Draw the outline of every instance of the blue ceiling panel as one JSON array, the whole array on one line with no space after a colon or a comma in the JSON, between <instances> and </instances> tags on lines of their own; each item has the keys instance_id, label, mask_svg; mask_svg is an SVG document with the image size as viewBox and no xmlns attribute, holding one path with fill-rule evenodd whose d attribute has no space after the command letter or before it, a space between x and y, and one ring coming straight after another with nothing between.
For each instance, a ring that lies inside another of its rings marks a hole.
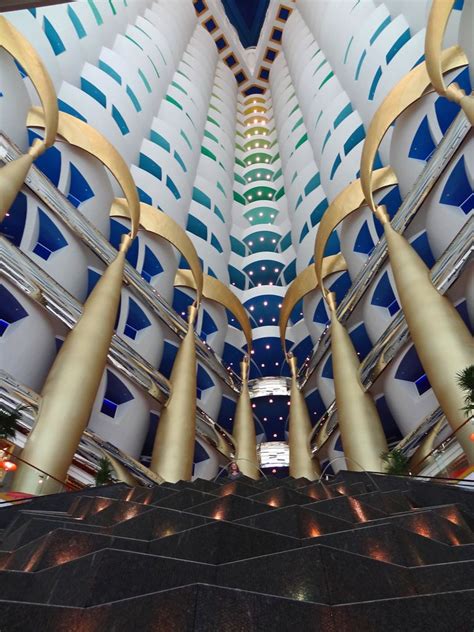
<instances>
[{"instance_id":1,"label":"blue ceiling panel","mask_svg":"<svg viewBox=\"0 0 474 632\"><path fill-rule=\"evenodd\" d=\"M237 31L242 44L246 48L256 46L269 4L269 0L221 0L228 18L231 23Z\"/></svg>"}]
</instances>

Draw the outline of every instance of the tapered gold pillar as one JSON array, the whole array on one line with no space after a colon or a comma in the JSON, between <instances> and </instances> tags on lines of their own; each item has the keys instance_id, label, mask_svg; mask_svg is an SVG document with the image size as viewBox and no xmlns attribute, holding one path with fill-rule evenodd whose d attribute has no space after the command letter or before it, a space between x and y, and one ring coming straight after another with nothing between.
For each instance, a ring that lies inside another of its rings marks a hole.
<instances>
[{"instance_id":1,"label":"tapered gold pillar","mask_svg":"<svg viewBox=\"0 0 474 632\"><path fill-rule=\"evenodd\" d=\"M155 438L150 469L160 475L165 481L174 482L181 480L191 480L195 441L196 397L196 359L194 331L193 325L197 312L197 307L193 305L188 308L188 331L182 341L175 359L170 377L171 389L171 394L161 413Z\"/></svg>"},{"instance_id":2,"label":"tapered gold pillar","mask_svg":"<svg viewBox=\"0 0 474 632\"><path fill-rule=\"evenodd\" d=\"M377 208L376 215L383 224L391 265L398 294L412 340L434 393L453 431L462 426L456 436L466 454L470 464L474 463L474 442L469 438L474 428L474 421L465 424L464 402L465 396L456 379L456 374L474 362L474 345L472 337L457 311L447 298L441 295L432 284L430 271L405 238L392 228L386 209L382 206Z\"/></svg>"},{"instance_id":3,"label":"tapered gold pillar","mask_svg":"<svg viewBox=\"0 0 474 632\"><path fill-rule=\"evenodd\" d=\"M356 471L365 470L379 472L385 471L380 454L388 450L385 434L374 402L370 394L365 391L360 381L359 374L360 363L347 330L339 321L336 314L336 305L334 293L328 293L326 297L331 314L331 346L334 381L339 427L348 469Z\"/></svg>"},{"instance_id":4,"label":"tapered gold pillar","mask_svg":"<svg viewBox=\"0 0 474 632\"><path fill-rule=\"evenodd\" d=\"M123 238L120 250L115 259L108 267L85 303L82 316L64 342L50 370L42 391L42 397L36 422L21 453L22 459L34 467L21 464L15 475L12 489L26 493L41 494L59 491L61 485L47 476L40 484L37 467L60 481L65 481L68 470L88 422L106 362L120 299L125 256L132 238L128 235Z\"/></svg>"},{"instance_id":5,"label":"tapered gold pillar","mask_svg":"<svg viewBox=\"0 0 474 632\"><path fill-rule=\"evenodd\" d=\"M242 474L254 479L258 479L260 475L258 464L256 436L251 403L248 388L248 379L249 365L247 356L241 364L241 374L242 382L241 389L237 404L233 427L233 437L236 443L235 460Z\"/></svg>"},{"instance_id":6,"label":"tapered gold pillar","mask_svg":"<svg viewBox=\"0 0 474 632\"><path fill-rule=\"evenodd\" d=\"M316 458L312 458L310 439L312 428L306 403L303 392L300 389L297 382L297 369L296 358L289 352L287 359L291 372L291 387L289 421L289 435L288 439L289 447L289 456L290 464L289 468L290 476L297 478L303 477L309 480L315 480L320 473L319 463L317 462Z\"/></svg>"},{"instance_id":7,"label":"tapered gold pillar","mask_svg":"<svg viewBox=\"0 0 474 632\"><path fill-rule=\"evenodd\" d=\"M440 419L433 427L424 438L423 438L418 447L410 459L409 466L410 472L413 474L417 474L423 469L434 462L434 458L431 454L433 450L435 440L439 433L444 422L444 419Z\"/></svg>"}]
</instances>

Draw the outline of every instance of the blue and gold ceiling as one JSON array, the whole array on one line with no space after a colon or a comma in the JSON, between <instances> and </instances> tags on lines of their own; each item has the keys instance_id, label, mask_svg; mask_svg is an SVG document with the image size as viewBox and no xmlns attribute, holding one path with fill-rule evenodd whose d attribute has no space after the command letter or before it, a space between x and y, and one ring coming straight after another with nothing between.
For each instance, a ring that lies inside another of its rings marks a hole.
<instances>
[{"instance_id":1,"label":"blue and gold ceiling","mask_svg":"<svg viewBox=\"0 0 474 632\"><path fill-rule=\"evenodd\" d=\"M241 42L244 48L253 47L257 46L260 33L266 14L269 4L269 0L222 0L222 4L229 20L237 31Z\"/></svg>"}]
</instances>

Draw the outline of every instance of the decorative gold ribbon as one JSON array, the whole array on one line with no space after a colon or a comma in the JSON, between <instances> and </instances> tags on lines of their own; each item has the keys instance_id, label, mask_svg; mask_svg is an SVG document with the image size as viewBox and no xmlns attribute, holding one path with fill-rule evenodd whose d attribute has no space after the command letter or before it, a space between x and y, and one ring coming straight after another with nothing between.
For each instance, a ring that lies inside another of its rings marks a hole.
<instances>
[{"instance_id":1,"label":"decorative gold ribbon","mask_svg":"<svg viewBox=\"0 0 474 632\"><path fill-rule=\"evenodd\" d=\"M316 276L319 282L323 295L327 293L323 283L325 275L323 269L324 253L327 242L333 230L347 217L353 212L359 209L365 202L364 194L361 185L361 180L357 179L351 183L333 200L324 214L319 226L315 242L314 256ZM372 187L376 190L398 183L394 171L389 167L384 167L373 173Z\"/></svg>"},{"instance_id":2,"label":"decorative gold ribbon","mask_svg":"<svg viewBox=\"0 0 474 632\"><path fill-rule=\"evenodd\" d=\"M446 87L443 77L442 52L441 51L445 32L449 18L456 0L432 0L428 23L425 35L425 54L426 66L430 81L437 93L460 106L463 110L471 125L474 125L474 96L470 95L468 97L456 82Z\"/></svg>"},{"instance_id":3,"label":"decorative gold ribbon","mask_svg":"<svg viewBox=\"0 0 474 632\"><path fill-rule=\"evenodd\" d=\"M23 68L30 79L38 94L43 108L46 127L46 133L43 141L36 139L29 149L28 153L0 168L0 221L4 218L22 185L33 162L37 158L49 147L53 145L57 133L58 117L58 109L56 96L53 84L48 73L35 50L28 41L5 17L0 15L0 47L5 49Z\"/></svg>"},{"instance_id":4,"label":"decorative gold ribbon","mask_svg":"<svg viewBox=\"0 0 474 632\"><path fill-rule=\"evenodd\" d=\"M298 386L297 377L297 368L296 358L292 353L288 353L287 359L291 372L291 387L289 421L289 431L288 438L290 462L289 469L291 477L298 478L304 477L309 480L315 480L320 473L319 463L312 456L310 441L312 429L311 423L304 395Z\"/></svg>"},{"instance_id":5,"label":"decorative gold ribbon","mask_svg":"<svg viewBox=\"0 0 474 632\"><path fill-rule=\"evenodd\" d=\"M375 212L376 205L373 196L373 192L376 188L376 172L373 173L373 165L377 152L385 134L395 120L410 106L424 95L432 91L430 80L425 61L414 68L398 82L385 98L374 115L367 132L361 157L360 176L360 183L366 203ZM442 51L440 58L441 71L446 72L467 64L468 60L458 45Z\"/></svg>"},{"instance_id":6,"label":"decorative gold ribbon","mask_svg":"<svg viewBox=\"0 0 474 632\"><path fill-rule=\"evenodd\" d=\"M241 364L241 371L242 385L237 404L233 426L233 435L236 445L235 460L242 474L251 478L256 479L260 477L258 462L256 438L255 427L250 397L248 387L248 381L249 365L248 356L246 356Z\"/></svg>"},{"instance_id":7,"label":"decorative gold ribbon","mask_svg":"<svg viewBox=\"0 0 474 632\"><path fill-rule=\"evenodd\" d=\"M279 325L281 342L283 350L286 356L286 331L291 313L298 302L305 296L318 287L318 280L316 274L315 265L311 264L299 274L288 287L286 291L280 312ZM331 274L342 271L347 270L347 265L342 253L323 258L321 276L323 279Z\"/></svg>"},{"instance_id":8,"label":"decorative gold ribbon","mask_svg":"<svg viewBox=\"0 0 474 632\"><path fill-rule=\"evenodd\" d=\"M250 354L252 347L252 330L248 316L246 311L242 304L234 293L220 281L209 275L202 273L202 294L204 298L219 303L233 314L239 323L245 336L247 344L247 353ZM174 287L186 287L196 289L196 283L190 270L178 269L175 276Z\"/></svg>"}]
</instances>

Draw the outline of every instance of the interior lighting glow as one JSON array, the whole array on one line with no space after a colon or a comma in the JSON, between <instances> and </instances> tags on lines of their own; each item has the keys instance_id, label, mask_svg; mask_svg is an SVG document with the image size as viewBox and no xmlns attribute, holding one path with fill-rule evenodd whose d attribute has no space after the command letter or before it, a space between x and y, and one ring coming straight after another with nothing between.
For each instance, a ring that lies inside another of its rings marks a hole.
<instances>
[{"instance_id":1,"label":"interior lighting glow","mask_svg":"<svg viewBox=\"0 0 474 632\"><path fill-rule=\"evenodd\" d=\"M256 157L256 162L260 162L260 157ZM268 162L268 161L269 160L265 161Z\"/></svg>"},{"instance_id":2,"label":"interior lighting glow","mask_svg":"<svg viewBox=\"0 0 474 632\"><path fill-rule=\"evenodd\" d=\"M259 212L259 217L263 217L263 212Z\"/></svg>"},{"instance_id":3,"label":"interior lighting glow","mask_svg":"<svg viewBox=\"0 0 474 632\"><path fill-rule=\"evenodd\" d=\"M248 195L248 200L252 200L253 199L251 195Z\"/></svg>"},{"instance_id":4,"label":"interior lighting glow","mask_svg":"<svg viewBox=\"0 0 474 632\"><path fill-rule=\"evenodd\" d=\"M260 191L258 191L257 195L260 196L262 195L262 192Z\"/></svg>"},{"instance_id":5,"label":"interior lighting glow","mask_svg":"<svg viewBox=\"0 0 474 632\"><path fill-rule=\"evenodd\" d=\"M255 143L255 147L259 148L257 147L259 147L259 143Z\"/></svg>"},{"instance_id":6,"label":"interior lighting glow","mask_svg":"<svg viewBox=\"0 0 474 632\"><path fill-rule=\"evenodd\" d=\"M269 305L268 304L268 301L264 301L263 304L265 306Z\"/></svg>"},{"instance_id":7,"label":"interior lighting glow","mask_svg":"<svg viewBox=\"0 0 474 632\"><path fill-rule=\"evenodd\" d=\"M272 199L272 195L270 192L268 195L269 200L270 199Z\"/></svg>"},{"instance_id":8,"label":"interior lighting glow","mask_svg":"<svg viewBox=\"0 0 474 632\"><path fill-rule=\"evenodd\" d=\"M260 237L259 240L260 242L264 242L264 237Z\"/></svg>"},{"instance_id":9,"label":"interior lighting glow","mask_svg":"<svg viewBox=\"0 0 474 632\"><path fill-rule=\"evenodd\" d=\"M268 174L266 177L267 180L270 180L271 178L270 174L269 176Z\"/></svg>"},{"instance_id":10,"label":"interior lighting glow","mask_svg":"<svg viewBox=\"0 0 474 632\"><path fill-rule=\"evenodd\" d=\"M266 266L261 266L261 270L264 271L266 270Z\"/></svg>"},{"instance_id":11,"label":"interior lighting glow","mask_svg":"<svg viewBox=\"0 0 474 632\"><path fill-rule=\"evenodd\" d=\"M249 246L253 246L253 241L249 241L248 244Z\"/></svg>"},{"instance_id":12,"label":"interior lighting glow","mask_svg":"<svg viewBox=\"0 0 474 632\"><path fill-rule=\"evenodd\" d=\"M264 347L268 350L270 349L270 345L268 344Z\"/></svg>"},{"instance_id":13,"label":"interior lighting glow","mask_svg":"<svg viewBox=\"0 0 474 632\"><path fill-rule=\"evenodd\" d=\"M266 158L265 163L269 163L269 159L267 159Z\"/></svg>"}]
</instances>

